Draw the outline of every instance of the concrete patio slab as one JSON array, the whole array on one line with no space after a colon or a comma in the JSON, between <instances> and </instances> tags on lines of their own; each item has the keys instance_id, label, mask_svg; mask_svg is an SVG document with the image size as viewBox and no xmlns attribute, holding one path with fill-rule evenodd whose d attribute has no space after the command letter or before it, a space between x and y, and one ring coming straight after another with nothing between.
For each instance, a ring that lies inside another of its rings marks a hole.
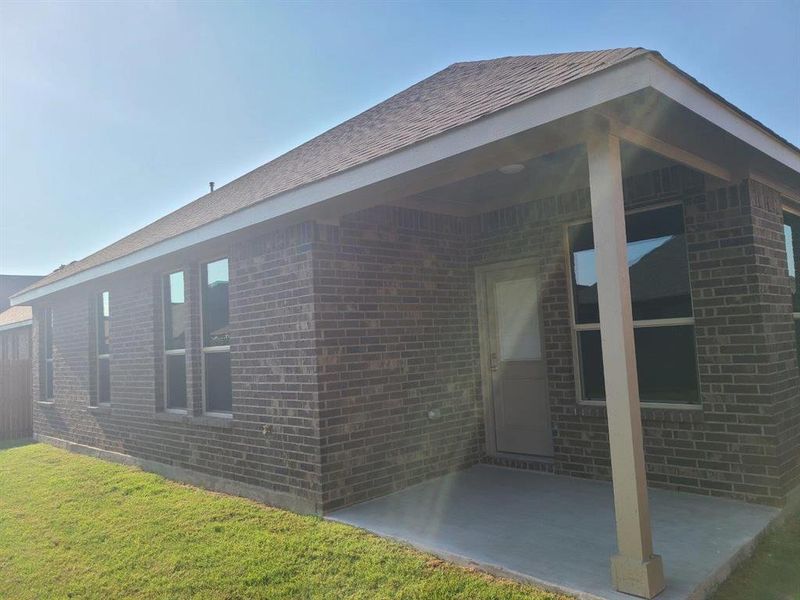
<instances>
[{"instance_id":1,"label":"concrete patio slab","mask_svg":"<svg viewBox=\"0 0 800 600\"><path fill-rule=\"evenodd\" d=\"M426 482L397 493L333 512L328 518L409 543L418 548L460 563L472 563L491 572L500 573L571 593L579 597L628 600L632 598L611 589L609 559L616 551L612 488L608 483L477 464L469 469ZM731 564L752 545L755 538L780 512L776 509L723 499L652 489L650 493L655 549L664 559L667 587L658 600L703 599L709 589L728 574Z\"/></svg>"}]
</instances>

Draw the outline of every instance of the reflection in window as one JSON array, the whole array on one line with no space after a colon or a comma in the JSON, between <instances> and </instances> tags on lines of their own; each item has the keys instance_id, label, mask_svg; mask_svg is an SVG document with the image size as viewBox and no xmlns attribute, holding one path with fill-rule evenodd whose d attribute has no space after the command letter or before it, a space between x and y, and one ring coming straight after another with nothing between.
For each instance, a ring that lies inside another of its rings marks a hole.
<instances>
[{"instance_id":1,"label":"reflection in window","mask_svg":"<svg viewBox=\"0 0 800 600\"><path fill-rule=\"evenodd\" d=\"M96 304L97 320L97 402L100 404L106 404L110 403L111 390L110 379L110 296L108 291L104 291L98 295Z\"/></svg>"},{"instance_id":2,"label":"reflection in window","mask_svg":"<svg viewBox=\"0 0 800 600\"><path fill-rule=\"evenodd\" d=\"M229 295L228 290L229 282L227 258L205 265L203 273L203 331L205 347L229 345L229 310L228 301Z\"/></svg>"},{"instance_id":3,"label":"reflection in window","mask_svg":"<svg viewBox=\"0 0 800 600\"><path fill-rule=\"evenodd\" d=\"M800 292L796 269L797 266L800 261L800 217L791 213L784 212L784 237L788 272L792 294L792 308L795 327L796 339L796 347L799 361L800 359Z\"/></svg>"},{"instance_id":4,"label":"reflection in window","mask_svg":"<svg viewBox=\"0 0 800 600\"><path fill-rule=\"evenodd\" d=\"M206 411L230 413L232 408L231 370L229 349L230 339L229 310L229 284L228 259L223 259L202 265L202 314L204 390Z\"/></svg>"},{"instance_id":5,"label":"reflection in window","mask_svg":"<svg viewBox=\"0 0 800 600\"><path fill-rule=\"evenodd\" d=\"M163 282L164 345L165 391L165 406L169 409L185 409L187 405L186 382L186 343L187 305L185 299L185 289L184 272L180 271L165 276Z\"/></svg>"},{"instance_id":6,"label":"reflection in window","mask_svg":"<svg viewBox=\"0 0 800 600\"><path fill-rule=\"evenodd\" d=\"M790 213L784 213L784 237L788 270L793 297L793 313L800 313L800 296L798 293L798 282L796 274L796 267L800 259L800 217ZM796 316L800 319L800 314Z\"/></svg>"},{"instance_id":7,"label":"reflection in window","mask_svg":"<svg viewBox=\"0 0 800 600\"><path fill-rule=\"evenodd\" d=\"M682 207L678 205L626 215L627 259L630 281L640 396L642 401L680 404L699 402L693 317L687 252ZM592 223L570 226L569 234L575 333L581 373L582 395L584 400L603 400L605 396L600 335L596 263Z\"/></svg>"},{"instance_id":8,"label":"reflection in window","mask_svg":"<svg viewBox=\"0 0 800 600\"><path fill-rule=\"evenodd\" d=\"M681 206L673 206L662 209L631 214L626 217L627 251L634 320L643 320L688 317L692 316L687 253ZM573 272L573 293L577 323L599 323L594 241L591 222L571 227L570 237Z\"/></svg>"}]
</instances>

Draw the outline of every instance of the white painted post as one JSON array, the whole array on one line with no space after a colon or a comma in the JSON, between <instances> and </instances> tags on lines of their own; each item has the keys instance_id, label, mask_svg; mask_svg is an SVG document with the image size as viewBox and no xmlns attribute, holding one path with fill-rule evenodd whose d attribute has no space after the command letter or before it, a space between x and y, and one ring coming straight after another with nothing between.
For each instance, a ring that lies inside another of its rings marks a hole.
<instances>
[{"instance_id":1,"label":"white painted post","mask_svg":"<svg viewBox=\"0 0 800 600\"><path fill-rule=\"evenodd\" d=\"M605 131L593 131L587 140L592 218L596 258L597 282L602 346L618 545L618 554L611 558L612 581L616 590L650 599L663 590L665 585L661 558L653 552L645 467L628 266L619 139Z\"/></svg>"}]
</instances>

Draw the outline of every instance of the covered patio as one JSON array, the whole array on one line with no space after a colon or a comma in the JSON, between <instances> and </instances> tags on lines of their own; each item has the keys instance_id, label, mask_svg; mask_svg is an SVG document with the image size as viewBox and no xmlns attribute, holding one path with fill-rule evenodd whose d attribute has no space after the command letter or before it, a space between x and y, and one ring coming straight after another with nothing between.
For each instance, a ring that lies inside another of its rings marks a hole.
<instances>
[{"instance_id":1,"label":"covered patio","mask_svg":"<svg viewBox=\"0 0 800 600\"><path fill-rule=\"evenodd\" d=\"M464 261L451 267L450 275L461 270L475 275L475 309L486 460L494 465L533 467L522 471L481 464L328 514L330 518L406 542L434 554L588 598L705 598L778 514L778 509L707 496L648 488L648 478L678 489L720 494L742 481L740 498L757 500L746 480L753 467L740 457L739 426L760 437L751 413L739 414L738 399L730 393L717 404L701 402L701 393L719 395L713 379L730 360L716 340L697 366L694 327L714 325L716 303L725 304L726 289L717 281L729 266L738 274L742 266L725 252L754 241L728 238L748 223L749 213L739 214L739 185L757 198L766 180L777 189L786 169L674 100L648 88L562 118L506 114L507 118L524 118L519 132L416 170L413 177L392 177L330 210L320 205L316 221L336 224L380 197L384 204L464 220ZM578 282L580 244L572 229L581 222L591 238L591 278ZM359 454L327 468L353 474L355 492L371 484L358 478L364 457ZM630 246L641 242L666 249L658 260L640 260L650 249L629 257ZM636 330L648 330L641 338L644 378L637 367ZM438 399L428 406L428 420L445 419ZM590 295L593 313L586 322L577 312ZM649 212L649 223L638 232L631 217ZM772 191L770 210L779 215L781 193ZM686 335L687 345L670 343L669 334ZM437 340L443 352L456 345L444 336ZM603 381L599 395L591 394L591 378ZM667 232L668 212L672 206L677 226ZM645 439L648 434L651 454L645 462ZM537 471L578 474L577 479ZM584 335L596 342L579 348ZM721 456L731 458L733 466L720 464ZM638 273L649 270L646 287ZM685 378L691 393L677 387ZM632 295L631 270L638 290ZM640 179L648 190L634 189ZM714 437L733 422L730 432Z\"/></svg>"},{"instance_id":2,"label":"covered patio","mask_svg":"<svg viewBox=\"0 0 800 600\"><path fill-rule=\"evenodd\" d=\"M617 551L612 484L481 464L408 488L396 493L334 512L328 518L408 543L415 547L453 561L576 595L580 598L626 599L631 597L614 590L608 572L608 557ZM658 597L664 600L703 598L725 576L758 536L779 513L777 509L729 500L650 488L649 493L654 543L664 562L666 588Z\"/></svg>"}]
</instances>

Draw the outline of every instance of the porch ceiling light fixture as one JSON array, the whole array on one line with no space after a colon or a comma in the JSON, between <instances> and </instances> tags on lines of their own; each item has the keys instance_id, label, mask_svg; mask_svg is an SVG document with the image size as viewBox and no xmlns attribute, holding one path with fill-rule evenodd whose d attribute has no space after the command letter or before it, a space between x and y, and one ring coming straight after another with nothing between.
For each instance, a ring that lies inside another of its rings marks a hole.
<instances>
[{"instance_id":1,"label":"porch ceiling light fixture","mask_svg":"<svg viewBox=\"0 0 800 600\"><path fill-rule=\"evenodd\" d=\"M502 166L497 170L506 175L511 175L519 173L525 169L525 165L517 163L512 163L514 164L510 164Z\"/></svg>"}]
</instances>

